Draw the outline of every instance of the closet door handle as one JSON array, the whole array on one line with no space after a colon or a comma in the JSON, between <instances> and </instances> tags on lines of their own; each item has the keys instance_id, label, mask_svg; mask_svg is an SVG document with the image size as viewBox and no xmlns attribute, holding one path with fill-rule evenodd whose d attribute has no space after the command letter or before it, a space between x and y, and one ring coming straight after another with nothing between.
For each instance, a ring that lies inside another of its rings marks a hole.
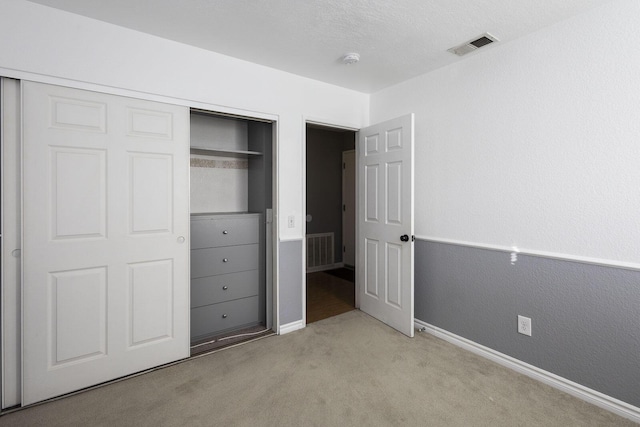
<instances>
[{"instance_id":1,"label":"closet door handle","mask_svg":"<svg viewBox=\"0 0 640 427\"><path fill-rule=\"evenodd\" d=\"M226 291L227 289L228 291L228 286L224 285L226 286L223 286L222 289Z\"/></svg>"},{"instance_id":2,"label":"closet door handle","mask_svg":"<svg viewBox=\"0 0 640 427\"><path fill-rule=\"evenodd\" d=\"M222 317L224 319L226 319L228 317L227 314L223 314Z\"/></svg>"},{"instance_id":3,"label":"closet door handle","mask_svg":"<svg viewBox=\"0 0 640 427\"><path fill-rule=\"evenodd\" d=\"M224 263L228 262L228 258L224 258L223 261Z\"/></svg>"},{"instance_id":4,"label":"closet door handle","mask_svg":"<svg viewBox=\"0 0 640 427\"><path fill-rule=\"evenodd\" d=\"M226 231L225 229L222 233L222 234L227 235L228 233L227 229Z\"/></svg>"}]
</instances>

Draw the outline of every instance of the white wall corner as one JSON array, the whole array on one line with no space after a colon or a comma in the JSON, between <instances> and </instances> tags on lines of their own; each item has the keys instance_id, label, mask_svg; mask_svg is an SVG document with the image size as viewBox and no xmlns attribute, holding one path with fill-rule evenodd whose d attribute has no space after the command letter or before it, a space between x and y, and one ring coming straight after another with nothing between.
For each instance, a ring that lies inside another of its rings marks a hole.
<instances>
[{"instance_id":1,"label":"white wall corner","mask_svg":"<svg viewBox=\"0 0 640 427\"><path fill-rule=\"evenodd\" d=\"M564 392L637 423L640 423L640 408L634 406L544 370L504 354L417 319L413 319L416 330L425 332L492 361Z\"/></svg>"}]
</instances>

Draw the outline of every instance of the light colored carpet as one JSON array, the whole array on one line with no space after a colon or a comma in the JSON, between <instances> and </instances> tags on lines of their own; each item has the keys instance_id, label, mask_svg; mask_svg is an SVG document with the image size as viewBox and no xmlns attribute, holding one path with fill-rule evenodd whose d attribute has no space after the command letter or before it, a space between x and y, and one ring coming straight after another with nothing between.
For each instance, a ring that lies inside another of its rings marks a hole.
<instances>
[{"instance_id":1,"label":"light colored carpet","mask_svg":"<svg viewBox=\"0 0 640 427\"><path fill-rule=\"evenodd\" d=\"M413 339L407 338L357 310L312 324L302 330L282 336L270 337L69 397L5 415L0 420L1 426L366 426L630 426L635 424L452 345L427 334L419 334Z\"/></svg>"}]
</instances>

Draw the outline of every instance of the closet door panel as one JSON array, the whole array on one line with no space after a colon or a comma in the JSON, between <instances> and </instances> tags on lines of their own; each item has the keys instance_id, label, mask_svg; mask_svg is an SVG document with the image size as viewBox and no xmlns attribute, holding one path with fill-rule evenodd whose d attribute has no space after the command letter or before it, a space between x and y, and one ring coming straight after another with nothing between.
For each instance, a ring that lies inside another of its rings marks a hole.
<instances>
[{"instance_id":1,"label":"closet door panel","mask_svg":"<svg viewBox=\"0 0 640 427\"><path fill-rule=\"evenodd\" d=\"M188 185L189 113L187 108L86 91L23 81L23 190L24 223L23 264L23 405L29 404L189 356Z\"/></svg>"},{"instance_id":2,"label":"closet door panel","mask_svg":"<svg viewBox=\"0 0 640 427\"><path fill-rule=\"evenodd\" d=\"M64 147L51 147L50 152L50 166L51 204L51 221L52 239L106 238L106 192L107 188L106 175L106 150L80 149Z\"/></svg>"},{"instance_id":3,"label":"closet door panel","mask_svg":"<svg viewBox=\"0 0 640 427\"><path fill-rule=\"evenodd\" d=\"M158 261L129 264L129 348L159 340L170 339L173 334L172 308L174 304L172 290L174 286L173 279L173 264L171 260Z\"/></svg>"},{"instance_id":4,"label":"closet door panel","mask_svg":"<svg viewBox=\"0 0 640 427\"><path fill-rule=\"evenodd\" d=\"M130 175L131 179L130 188L130 234L168 233L172 231L173 186L172 159L171 155L152 155L140 153L129 153L130 159Z\"/></svg>"},{"instance_id":5,"label":"closet door panel","mask_svg":"<svg viewBox=\"0 0 640 427\"><path fill-rule=\"evenodd\" d=\"M52 338L51 342L52 366L61 366L66 364L84 362L91 359L105 356L107 348L106 335L107 328L106 317L107 304L106 299L107 270L103 267L50 273L49 310L51 314ZM74 303L82 300L82 304Z\"/></svg>"}]
</instances>

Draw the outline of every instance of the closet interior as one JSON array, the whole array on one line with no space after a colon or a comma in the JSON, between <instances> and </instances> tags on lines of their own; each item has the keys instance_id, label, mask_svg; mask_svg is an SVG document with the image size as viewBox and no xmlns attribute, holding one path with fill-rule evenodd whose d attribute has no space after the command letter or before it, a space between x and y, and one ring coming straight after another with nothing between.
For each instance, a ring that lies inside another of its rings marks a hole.
<instances>
[{"instance_id":1,"label":"closet interior","mask_svg":"<svg viewBox=\"0 0 640 427\"><path fill-rule=\"evenodd\" d=\"M223 116L192 109L190 117L190 140L191 148L190 171L191 247L191 336L192 354L199 353L194 349L218 347L227 342L270 332L272 325L272 268L272 208L273 130L272 123L243 118Z\"/></svg>"}]
</instances>

